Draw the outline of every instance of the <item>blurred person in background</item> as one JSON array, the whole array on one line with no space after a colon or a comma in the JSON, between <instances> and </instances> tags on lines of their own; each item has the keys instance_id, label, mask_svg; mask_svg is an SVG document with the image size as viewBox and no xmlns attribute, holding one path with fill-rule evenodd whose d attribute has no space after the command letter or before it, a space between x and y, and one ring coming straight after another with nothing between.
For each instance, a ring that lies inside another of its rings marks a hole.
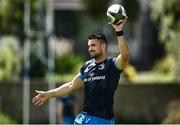
<instances>
[{"instance_id":1,"label":"blurred person in background","mask_svg":"<svg viewBox=\"0 0 180 125\"><path fill-rule=\"evenodd\" d=\"M73 124L74 122L75 116L77 113L77 106L76 99L74 95L70 94L71 95L68 95L58 98L57 105L57 116L58 124Z\"/></svg>"},{"instance_id":2,"label":"blurred person in background","mask_svg":"<svg viewBox=\"0 0 180 125\"><path fill-rule=\"evenodd\" d=\"M128 46L123 33L123 29L127 18L123 23L117 25L111 24L115 31L116 31L118 44L120 53L117 58L108 57L107 50L107 41L105 36L101 33L95 34L91 34L88 38L88 48L90 55L92 59L86 62L82 67L79 72L72 81L68 82L57 88L47 91L36 91L38 95L35 96L32 101L35 106L40 106L53 97L61 97L81 88L84 87L84 101L82 110L78 116L75 119L74 123L77 124L114 124L113 103L113 97L119 81L120 75L128 63L129 57L129 51Z\"/></svg>"}]
</instances>

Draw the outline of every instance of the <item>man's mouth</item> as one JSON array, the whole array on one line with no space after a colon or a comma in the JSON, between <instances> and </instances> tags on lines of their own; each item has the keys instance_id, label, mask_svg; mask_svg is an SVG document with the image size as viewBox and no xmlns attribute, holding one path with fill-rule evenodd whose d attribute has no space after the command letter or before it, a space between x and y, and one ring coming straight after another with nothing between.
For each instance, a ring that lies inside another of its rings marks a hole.
<instances>
[{"instance_id":1,"label":"man's mouth","mask_svg":"<svg viewBox=\"0 0 180 125\"><path fill-rule=\"evenodd\" d=\"M91 49L90 53L94 53L96 51L92 50Z\"/></svg>"}]
</instances>

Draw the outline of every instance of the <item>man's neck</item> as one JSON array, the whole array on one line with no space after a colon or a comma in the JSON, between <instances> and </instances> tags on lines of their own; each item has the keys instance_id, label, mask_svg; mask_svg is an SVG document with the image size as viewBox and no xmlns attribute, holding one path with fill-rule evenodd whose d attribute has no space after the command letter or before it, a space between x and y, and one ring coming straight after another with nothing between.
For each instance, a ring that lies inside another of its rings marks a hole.
<instances>
[{"instance_id":1,"label":"man's neck","mask_svg":"<svg viewBox=\"0 0 180 125\"><path fill-rule=\"evenodd\" d=\"M96 63L98 63L102 62L107 59L107 54L104 55L96 59L95 60Z\"/></svg>"}]
</instances>

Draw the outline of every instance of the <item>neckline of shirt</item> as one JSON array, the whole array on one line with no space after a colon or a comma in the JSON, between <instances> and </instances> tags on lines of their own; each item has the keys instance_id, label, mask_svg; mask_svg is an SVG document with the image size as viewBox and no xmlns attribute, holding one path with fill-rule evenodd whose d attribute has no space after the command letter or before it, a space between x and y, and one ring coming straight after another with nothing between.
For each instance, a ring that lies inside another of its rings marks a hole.
<instances>
[{"instance_id":1,"label":"neckline of shirt","mask_svg":"<svg viewBox=\"0 0 180 125\"><path fill-rule=\"evenodd\" d=\"M94 63L97 64L97 65L102 63L108 60L109 58L108 56L107 58L100 62L96 62L94 58Z\"/></svg>"}]
</instances>

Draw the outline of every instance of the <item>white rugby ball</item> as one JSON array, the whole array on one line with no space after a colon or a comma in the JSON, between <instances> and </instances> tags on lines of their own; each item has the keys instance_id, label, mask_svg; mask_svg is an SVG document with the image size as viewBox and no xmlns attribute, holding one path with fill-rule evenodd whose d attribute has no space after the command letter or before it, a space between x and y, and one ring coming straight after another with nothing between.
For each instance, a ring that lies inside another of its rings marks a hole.
<instances>
[{"instance_id":1,"label":"white rugby ball","mask_svg":"<svg viewBox=\"0 0 180 125\"><path fill-rule=\"evenodd\" d=\"M127 16L126 12L123 6L119 4L115 4L111 5L109 8L108 6L107 12L106 12L109 23L115 24L119 24L123 22L124 22L124 21Z\"/></svg>"}]
</instances>

